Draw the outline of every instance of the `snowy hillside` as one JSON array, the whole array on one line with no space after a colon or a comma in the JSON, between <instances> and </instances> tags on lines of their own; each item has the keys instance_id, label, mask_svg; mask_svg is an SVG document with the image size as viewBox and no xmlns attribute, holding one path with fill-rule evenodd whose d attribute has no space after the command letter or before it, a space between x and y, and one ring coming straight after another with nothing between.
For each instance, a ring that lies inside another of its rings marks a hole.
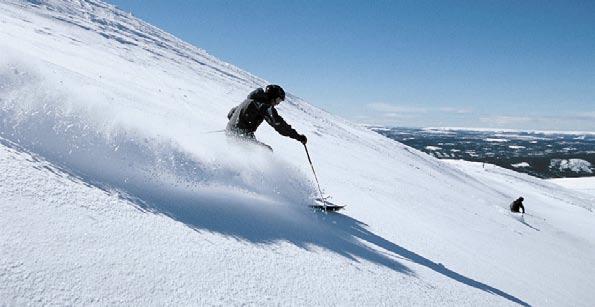
<instances>
[{"instance_id":1,"label":"snowy hillside","mask_svg":"<svg viewBox=\"0 0 595 307\"><path fill-rule=\"evenodd\" d=\"M595 202L595 177L586 177L584 178L564 178L550 179L549 181L557 184L572 190L574 190L594 197L593 202Z\"/></svg>"},{"instance_id":2,"label":"snowy hillside","mask_svg":"<svg viewBox=\"0 0 595 307\"><path fill-rule=\"evenodd\" d=\"M218 130L225 128L227 111L255 88L268 83L100 1L31 1L1 0L0 13L0 304L84 304L185 305L208 304L376 305L546 305L591 306L595 301L595 220L592 199L548 182L496 167L470 163L441 161L325 112L291 94L278 111L294 128L308 136L308 146L324 191L348 207L339 214L323 214L307 208L317 192L302 144L280 136L264 123L256 137L275 148L274 154L230 144ZM507 213L508 203L523 194L529 215L522 217Z\"/></svg>"}]
</instances>

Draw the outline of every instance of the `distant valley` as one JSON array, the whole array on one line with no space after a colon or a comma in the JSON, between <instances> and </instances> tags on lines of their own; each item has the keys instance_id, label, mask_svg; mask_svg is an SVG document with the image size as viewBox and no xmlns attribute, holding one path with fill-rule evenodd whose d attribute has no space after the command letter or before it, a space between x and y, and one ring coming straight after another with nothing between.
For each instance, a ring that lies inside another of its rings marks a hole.
<instances>
[{"instance_id":1,"label":"distant valley","mask_svg":"<svg viewBox=\"0 0 595 307\"><path fill-rule=\"evenodd\" d=\"M460 159L470 161L489 163L542 178L559 178L595 176L595 133L580 133L520 131L499 131L435 128L369 127L373 130L383 135L441 159Z\"/></svg>"}]
</instances>

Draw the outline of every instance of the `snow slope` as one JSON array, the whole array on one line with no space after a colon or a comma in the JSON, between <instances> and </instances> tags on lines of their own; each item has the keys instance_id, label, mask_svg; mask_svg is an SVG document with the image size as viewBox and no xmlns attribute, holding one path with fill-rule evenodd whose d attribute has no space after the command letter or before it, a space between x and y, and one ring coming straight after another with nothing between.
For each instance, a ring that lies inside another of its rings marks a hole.
<instances>
[{"instance_id":1,"label":"snow slope","mask_svg":"<svg viewBox=\"0 0 595 307\"><path fill-rule=\"evenodd\" d=\"M590 195L590 196L595 197L595 177L583 177L581 178L563 178L549 179L548 181L555 183L569 189L573 190ZM592 200L595 202L595 199Z\"/></svg>"},{"instance_id":2,"label":"snow slope","mask_svg":"<svg viewBox=\"0 0 595 307\"><path fill-rule=\"evenodd\" d=\"M340 214L321 214L307 209L316 192L302 145L279 135L264 125L256 136L276 149L274 154L228 142L219 131L225 126L227 111L254 88L268 83L100 1L0 1L0 302L11 304L160 304L423 305L557 305L588 306L594 303L595 229L592 200L550 183L499 168L483 169L480 164L441 161L320 110L291 94L278 110L298 131L308 135L308 146L324 190L348 208ZM529 215L520 218L507 212L508 203L523 194Z\"/></svg>"}]
</instances>

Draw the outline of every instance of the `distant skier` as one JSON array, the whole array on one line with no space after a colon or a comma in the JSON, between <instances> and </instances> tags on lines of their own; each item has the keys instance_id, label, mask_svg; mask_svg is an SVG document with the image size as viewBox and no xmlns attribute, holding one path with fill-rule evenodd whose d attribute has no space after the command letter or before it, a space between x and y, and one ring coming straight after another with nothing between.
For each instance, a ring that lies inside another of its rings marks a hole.
<instances>
[{"instance_id":1,"label":"distant skier","mask_svg":"<svg viewBox=\"0 0 595 307\"><path fill-rule=\"evenodd\" d=\"M524 201L524 197L520 197L514 201L510 204L510 210L513 212L520 213L522 208L522 213L525 213L525 209L522 202Z\"/></svg>"},{"instance_id":2,"label":"distant skier","mask_svg":"<svg viewBox=\"0 0 595 307\"><path fill-rule=\"evenodd\" d=\"M246 99L239 105L231 109L227 116L229 120L226 129L226 134L231 137L249 142L266 148L272 151L270 146L259 141L255 137L254 133L262 122L265 120L280 134L295 139L306 145L307 140L306 136L297 132L279 115L275 107L285 99L285 92L279 85L267 85L265 90L259 88L251 92Z\"/></svg>"}]
</instances>

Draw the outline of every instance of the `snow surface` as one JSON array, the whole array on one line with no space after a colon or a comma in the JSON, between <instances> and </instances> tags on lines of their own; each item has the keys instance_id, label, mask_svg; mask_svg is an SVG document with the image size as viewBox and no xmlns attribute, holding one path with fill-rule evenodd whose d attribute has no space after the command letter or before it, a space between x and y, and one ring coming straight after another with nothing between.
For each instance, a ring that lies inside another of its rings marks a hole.
<instances>
[{"instance_id":1,"label":"snow surface","mask_svg":"<svg viewBox=\"0 0 595 307\"><path fill-rule=\"evenodd\" d=\"M219 131L226 125L226 112L256 87L269 83L100 1L55 0L22 2L14 0L0 2L0 296L0 304L197 305L512 305L591 306L595 301L595 223L592 198L533 177L489 165L456 161L442 161L327 113L290 94L278 111L299 131L308 135L308 146L323 189L337 202L348 206L342 213L324 214L308 209L312 197L317 193L302 145L263 126L256 136L276 149L274 154L227 141ZM523 194L528 214L522 217L507 212L509 202Z\"/></svg>"},{"instance_id":2,"label":"snow surface","mask_svg":"<svg viewBox=\"0 0 595 307\"><path fill-rule=\"evenodd\" d=\"M561 178L549 179L549 181L557 184L569 189L580 192L585 193L592 196L592 202L595 203L595 177L583 177L579 178Z\"/></svg>"},{"instance_id":3,"label":"snow surface","mask_svg":"<svg viewBox=\"0 0 595 307\"><path fill-rule=\"evenodd\" d=\"M562 171L570 170L577 173L587 173L591 174L593 172L591 163L585 160L581 159L551 159L549 168L554 169L558 169Z\"/></svg>"},{"instance_id":4,"label":"snow surface","mask_svg":"<svg viewBox=\"0 0 595 307\"><path fill-rule=\"evenodd\" d=\"M506 142L510 141L508 139L494 138L486 138L485 141L490 142Z\"/></svg>"},{"instance_id":5,"label":"snow surface","mask_svg":"<svg viewBox=\"0 0 595 307\"><path fill-rule=\"evenodd\" d=\"M521 168L530 167L530 164L526 162L519 162L521 163L511 164L511 166L517 168Z\"/></svg>"}]
</instances>

